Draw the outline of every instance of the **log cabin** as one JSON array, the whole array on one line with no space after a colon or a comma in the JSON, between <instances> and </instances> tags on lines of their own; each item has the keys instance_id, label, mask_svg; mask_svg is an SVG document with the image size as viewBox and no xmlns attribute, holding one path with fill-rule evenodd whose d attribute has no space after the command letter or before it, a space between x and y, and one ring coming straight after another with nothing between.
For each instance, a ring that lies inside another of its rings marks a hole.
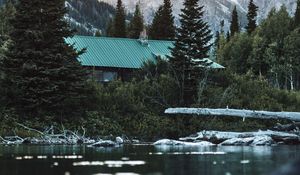
<instances>
[{"instance_id":1,"label":"log cabin","mask_svg":"<svg viewBox=\"0 0 300 175\"><path fill-rule=\"evenodd\" d=\"M144 62L149 61L155 62L158 57L165 59L167 59L167 55L171 55L170 47L172 49L174 41L153 40L149 40L144 37L139 38L141 39L116 38L110 37L104 37L82 36L75 35L74 37L65 39L67 43L74 45L75 48L79 50L85 48L87 49L86 52L79 57L81 64L89 70L91 70L91 77L95 80L99 82L109 82L118 79L125 81L129 80L133 72L138 69L142 68ZM209 66L214 69L223 69L224 67L219 64L207 59L208 61L213 63Z\"/></svg>"}]
</instances>

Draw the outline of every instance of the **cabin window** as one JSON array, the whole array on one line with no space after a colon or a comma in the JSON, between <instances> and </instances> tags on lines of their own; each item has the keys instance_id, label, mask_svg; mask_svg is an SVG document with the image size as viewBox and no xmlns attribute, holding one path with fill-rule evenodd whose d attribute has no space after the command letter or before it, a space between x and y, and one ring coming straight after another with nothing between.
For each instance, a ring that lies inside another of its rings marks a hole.
<instances>
[{"instance_id":1,"label":"cabin window","mask_svg":"<svg viewBox=\"0 0 300 175\"><path fill-rule=\"evenodd\" d=\"M95 81L100 82L109 82L117 79L117 74L118 76L117 72L109 72L98 70L94 70L93 73L93 77L92 77Z\"/></svg>"}]
</instances>

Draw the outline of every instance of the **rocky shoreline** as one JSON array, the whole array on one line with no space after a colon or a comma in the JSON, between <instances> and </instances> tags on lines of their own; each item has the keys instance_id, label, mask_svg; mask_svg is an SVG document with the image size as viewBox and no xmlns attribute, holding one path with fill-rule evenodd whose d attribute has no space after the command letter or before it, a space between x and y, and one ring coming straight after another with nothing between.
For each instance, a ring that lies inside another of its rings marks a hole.
<instances>
[{"instance_id":1,"label":"rocky shoreline","mask_svg":"<svg viewBox=\"0 0 300 175\"><path fill-rule=\"evenodd\" d=\"M286 145L300 145L300 132L283 132L268 130L264 131L250 132L233 132L211 131L202 131L188 137L180 138L176 140L165 139L159 140L153 143L144 143L148 145L160 146L164 145L169 146L213 146L217 145L222 146L263 146ZM145 144L136 140L130 140L123 137L119 137L107 139L94 139L83 136L85 135L80 136L70 131L65 130L62 134L47 134L43 133L38 137L26 138L22 138L18 136L0 137L0 145L18 145L22 144L43 145L86 145L89 147L117 147L121 146L125 144Z\"/></svg>"}]
</instances>

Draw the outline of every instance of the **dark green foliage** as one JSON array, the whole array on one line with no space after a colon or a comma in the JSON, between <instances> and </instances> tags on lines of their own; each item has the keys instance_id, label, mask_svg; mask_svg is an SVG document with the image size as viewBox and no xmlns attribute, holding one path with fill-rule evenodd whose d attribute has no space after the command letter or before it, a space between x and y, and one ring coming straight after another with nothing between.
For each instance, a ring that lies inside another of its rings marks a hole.
<instances>
[{"instance_id":1,"label":"dark green foliage","mask_svg":"<svg viewBox=\"0 0 300 175\"><path fill-rule=\"evenodd\" d=\"M195 99L195 92L197 88L199 78L205 69L207 65L206 61L203 61L203 59L208 57L208 52L211 46L209 43L212 37L211 32L207 23L203 20L204 10L204 6L199 6L197 0L186 0L184 4L184 8L180 17L181 26L178 30L178 33L175 40L175 47L171 49L172 56L170 57L171 71L176 79L177 79L180 90L179 97L180 95L180 105L188 105L192 103Z\"/></svg>"},{"instance_id":2,"label":"dark green foliage","mask_svg":"<svg viewBox=\"0 0 300 175\"><path fill-rule=\"evenodd\" d=\"M9 1L4 4L6 5L0 6L0 64L3 59L8 48L11 43L11 41L9 38L9 34L12 29L12 27L10 23L10 20L13 19L15 12L15 8L13 2ZM2 74L0 69L0 78L2 78Z\"/></svg>"},{"instance_id":3,"label":"dark green foliage","mask_svg":"<svg viewBox=\"0 0 300 175\"><path fill-rule=\"evenodd\" d=\"M276 111L300 111L299 105L300 103L299 92L290 92L274 88L265 80L259 79L254 75L250 73L242 76L233 73L228 70L224 72L216 72L211 74L207 82L208 85L203 94L200 105L202 107L221 108L225 108L227 105L229 108L244 109L263 110Z\"/></svg>"},{"instance_id":4,"label":"dark green foliage","mask_svg":"<svg viewBox=\"0 0 300 175\"><path fill-rule=\"evenodd\" d=\"M218 61L235 72L241 74L245 74L250 71L252 72L261 79L266 78L270 83L274 87L282 89L291 89L289 90L299 89L299 63L297 55L299 51L298 42L298 29L293 30L293 20L289 15L285 6L282 6L279 11L272 9L266 19L248 36L243 33L236 34L228 43L220 46L217 52L218 54Z\"/></svg>"},{"instance_id":5,"label":"dark green foliage","mask_svg":"<svg viewBox=\"0 0 300 175\"><path fill-rule=\"evenodd\" d=\"M164 0L164 4L161 6L159 8L155 14L153 21L150 27L149 37L152 39L163 40L172 40L175 38L175 34L174 17L172 13L172 5L170 1L171 0Z\"/></svg>"},{"instance_id":6,"label":"dark green foliage","mask_svg":"<svg viewBox=\"0 0 300 175\"><path fill-rule=\"evenodd\" d=\"M234 36L236 34L234 33L239 33L240 29L239 23L239 19L237 9L237 7L235 6L232 12L232 15L230 27L230 36Z\"/></svg>"},{"instance_id":7,"label":"dark green foliage","mask_svg":"<svg viewBox=\"0 0 300 175\"><path fill-rule=\"evenodd\" d=\"M72 36L72 32L66 22L62 20L66 12L63 0L48 1L34 0L24 0L19 2L16 8L16 17L12 22L13 29L10 36L13 44L3 62L2 67L5 78L3 84L7 90L6 99L10 107L15 107L20 113L28 115L39 115L43 113L53 112L59 114L65 114L65 109L70 108L76 113L81 99L83 95L85 80L85 73L77 59L79 55L71 45L66 44L64 38ZM40 21L44 21L42 24Z\"/></svg>"},{"instance_id":8,"label":"dark green foliage","mask_svg":"<svg viewBox=\"0 0 300 175\"><path fill-rule=\"evenodd\" d=\"M295 26L296 27L300 27L300 0L297 0L297 9L296 10L294 20L296 21L294 22L295 24L294 23Z\"/></svg>"},{"instance_id":9,"label":"dark green foliage","mask_svg":"<svg viewBox=\"0 0 300 175\"><path fill-rule=\"evenodd\" d=\"M136 7L134 15L129 25L128 32L128 37L131 38L138 39L140 37L140 33L143 31L144 27L144 22L142 13L141 13L139 5L136 5Z\"/></svg>"},{"instance_id":10,"label":"dark green foliage","mask_svg":"<svg viewBox=\"0 0 300 175\"><path fill-rule=\"evenodd\" d=\"M247 15L248 23L246 27L248 33L250 34L256 29L257 25L256 23L257 17L258 6L255 5L253 1L254 0L250 0L248 7L248 13Z\"/></svg>"},{"instance_id":11,"label":"dark green foliage","mask_svg":"<svg viewBox=\"0 0 300 175\"><path fill-rule=\"evenodd\" d=\"M5 5L1 6L0 7L0 36L8 36L10 31L12 30L12 27L9 22L14 16L15 12L15 8L13 3L10 1L8 1Z\"/></svg>"},{"instance_id":12,"label":"dark green foliage","mask_svg":"<svg viewBox=\"0 0 300 175\"><path fill-rule=\"evenodd\" d=\"M122 3L122 0L118 0L116 8L116 12L114 20L114 37L116 37L125 38L127 35L126 27L126 23L125 18L126 18L125 11L124 7Z\"/></svg>"},{"instance_id":13,"label":"dark green foliage","mask_svg":"<svg viewBox=\"0 0 300 175\"><path fill-rule=\"evenodd\" d=\"M84 120L82 124L83 127L87 128L87 134L91 136L103 136L116 135L120 135L123 133L122 128L116 121L111 119L112 118L106 118L102 113L96 112L88 112L86 118L87 116L88 120Z\"/></svg>"},{"instance_id":14,"label":"dark green foliage","mask_svg":"<svg viewBox=\"0 0 300 175\"><path fill-rule=\"evenodd\" d=\"M221 48L219 48L219 51L218 58L221 64L235 72L240 73L238 74L243 74L247 73L248 70L249 72L248 58L250 57L252 49L252 38L246 34L240 34L238 35L233 36L235 37L231 37L231 39L226 45Z\"/></svg>"}]
</instances>

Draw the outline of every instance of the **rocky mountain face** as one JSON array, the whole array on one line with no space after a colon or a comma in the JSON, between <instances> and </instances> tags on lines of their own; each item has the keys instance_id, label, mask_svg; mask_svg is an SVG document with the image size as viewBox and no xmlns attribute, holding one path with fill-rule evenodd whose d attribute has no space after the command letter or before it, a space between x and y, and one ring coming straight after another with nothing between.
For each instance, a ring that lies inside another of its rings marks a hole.
<instances>
[{"instance_id":1,"label":"rocky mountain face","mask_svg":"<svg viewBox=\"0 0 300 175\"><path fill-rule=\"evenodd\" d=\"M206 12L206 17L205 15L206 20L211 26L213 30L218 30L220 21L223 20L225 21L225 27L228 28L231 17L231 12L236 5L240 16L241 25L243 26L247 23L246 16L249 0L199 0L200 4L205 6ZM122 0L129 12L133 12L135 7L136 3L140 3L142 11L143 11L145 19L148 24L152 21L154 13L157 9L163 2L163 0ZM288 7L290 14L294 13L296 6L296 0L254 0L259 7L259 16L258 21L259 21L266 17L270 10L274 7L278 9L284 4ZM174 14L177 20L176 20L178 25L178 15L180 14L180 10L183 8L183 4L184 0L172 0ZM110 4L115 5L117 0L98 0L101 1L106 2Z\"/></svg>"},{"instance_id":2,"label":"rocky mountain face","mask_svg":"<svg viewBox=\"0 0 300 175\"><path fill-rule=\"evenodd\" d=\"M71 27L76 29L80 35L92 35L98 30L103 32L106 28L107 24L111 18L112 18L115 13L115 10L113 6L104 2L100 2L97 0L68 0L64 3L68 10L68 14L64 18L70 23Z\"/></svg>"}]
</instances>

